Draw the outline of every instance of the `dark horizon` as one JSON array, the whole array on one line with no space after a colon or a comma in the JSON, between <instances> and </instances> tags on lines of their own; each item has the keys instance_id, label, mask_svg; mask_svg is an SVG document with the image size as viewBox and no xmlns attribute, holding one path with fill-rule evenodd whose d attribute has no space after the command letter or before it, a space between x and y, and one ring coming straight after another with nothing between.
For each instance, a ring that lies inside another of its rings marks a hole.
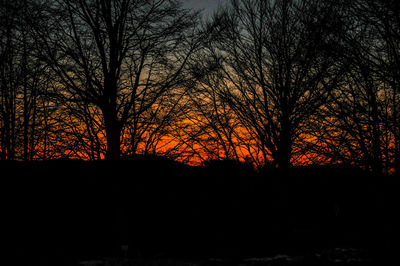
<instances>
[{"instance_id":1,"label":"dark horizon","mask_svg":"<svg viewBox=\"0 0 400 266\"><path fill-rule=\"evenodd\" d=\"M400 231L397 210L399 206L399 180L388 176L375 177L351 168L306 168L293 170L285 175L273 169L265 169L258 173L248 165L230 161L213 161L202 167L190 167L159 157L143 156L118 162L57 161L20 163L11 167L0 163L0 170L14 173L4 178L6 205L5 241L16 265L80 265L86 262L114 265L125 263L129 265L192 265L198 263L202 265L332 265L395 265Z\"/></svg>"}]
</instances>

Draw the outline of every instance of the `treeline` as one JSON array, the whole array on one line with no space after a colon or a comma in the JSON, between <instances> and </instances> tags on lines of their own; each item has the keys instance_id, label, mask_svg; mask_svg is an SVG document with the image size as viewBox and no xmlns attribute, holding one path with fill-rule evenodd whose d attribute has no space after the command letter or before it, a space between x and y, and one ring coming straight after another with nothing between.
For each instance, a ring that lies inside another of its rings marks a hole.
<instances>
[{"instance_id":1,"label":"treeline","mask_svg":"<svg viewBox=\"0 0 400 266\"><path fill-rule=\"evenodd\" d=\"M201 12L185 9L182 1L154 0L17 0L0 2L0 24L0 155L2 160L44 160L56 158L111 159L137 154L158 154L185 162L196 163L212 159L230 159L249 162L259 167L267 165L284 169L294 165L315 164L345 164L363 168L375 173L399 172L400 164L400 89L400 4L393 0L312 1L308 0L233 0L221 7L210 17L202 17Z\"/></svg>"}]
</instances>

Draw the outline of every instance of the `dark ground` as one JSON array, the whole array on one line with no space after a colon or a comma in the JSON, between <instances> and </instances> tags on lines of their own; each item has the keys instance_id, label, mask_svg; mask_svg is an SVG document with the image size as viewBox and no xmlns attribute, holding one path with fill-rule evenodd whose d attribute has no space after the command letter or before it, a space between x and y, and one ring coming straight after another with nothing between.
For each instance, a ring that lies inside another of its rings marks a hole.
<instances>
[{"instance_id":1,"label":"dark ground","mask_svg":"<svg viewBox=\"0 0 400 266\"><path fill-rule=\"evenodd\" d=\"M0 162L1 174L2 214L4 238L8 247L6 251L16 265L73 265L100 262L106 265L399 265L400 218L398 220L400 188L398 177L378 177L367 175L358 170L338 167L292 169L283 176L271 168L256 174L250 167L230 162L211 162L205 167L190 167L158 157L139 157L115 163L106 162L54 161L25 163L15 162Z\"/></svg>"}]
</instances>

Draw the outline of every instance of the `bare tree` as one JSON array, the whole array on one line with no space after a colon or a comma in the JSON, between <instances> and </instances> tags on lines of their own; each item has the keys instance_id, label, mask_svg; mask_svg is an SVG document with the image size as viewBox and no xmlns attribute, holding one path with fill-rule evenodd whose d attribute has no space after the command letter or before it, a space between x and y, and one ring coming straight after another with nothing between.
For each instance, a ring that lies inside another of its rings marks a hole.
<instances>
[{"instance_id":1,"label":"bare tree","mask_svg":"<svg viewBox=\"0 0 400 266\"><path fill-rule=\"evenodd\" d=\"M400 43L400 6L398 1L389 0L369 1L356 1L354 7L354 11L358 19L369 26L371 36L370 51L369 55L370 59L369 63L374 67L374 73L379 77L380 81L386 84L388 90L392 90L386 95L390 95L391 103L387 115L388 120L387 123L393 137L392 160L397 173L400 172L400 120L398 107L400 96Z\"/></svg>"},{"instance_id":2,"label":"bare tree","mask_svg":"<svg viewBox=\"0 0 400 266\"><path fill-rule=\"evenodd\" d=\"M319 120L314 124L318 126L309 134L315 137L312 144L318 144L318 149L314 151L318 154L332 160L331 163L349 163L378 174L382 173L384 166L383 153L387 137L384 133L384 122L383 117L386 104L386 99L384 95L386 89L374 75L369 66L359 62L359 64L353 66L346 76L345 83L339 88L331 92L329 100L319 115ZM312 145L308 147L312 150Z\"/></svg>"},{"instance_id":3,"label":"bare tree","mask_svg":"<svg viewBox=\"0 0 400 266\"><path fill-rule=\"evenodd\" d=\"M231 5L216 18L220 26L215 28L215 39L208 42L208 52L223 73L224 79L221 86L215 89L221 100L229 105L230 109L234 111L242 126L257 142L262 151L265 161L272 160L275 165L286 170L291 163L294 148L300 138L303 126L309 122L309 118L324 104L328 91L336 85L342 69L334 60L335 45L337 41L334 32L340 29L341 25L334 14L337 7L331 1L301 1L279 0L277 1L231 1Z\"/></svg>"},{"instance_id":4,"label":"bare tree","mask_svg":"<svg viewBox=\"0 0 400 266\"><path fill-rule=\"evenodd\" d=\"M1 40L0 47L0 83L1 88L0 95L0 119L1 123L0 127L1 160L14 159L15 153L16 139L15 135L16 127L16 99L18 84L18 75L19 75L16 62L18 54L16 50L18 46L16 43L16 34L18 19L18 6L14 3L1 1L0 12L1 12L0 29L1 33L0 36Z\"/></svg>"},{"instance_id":5,"label":"bare tree","mask_svg":"<svg viewBox=\"0 0 400 266\"><path fill-rule=\"evenodd\" d=\"M24 0L18 0L12 1L1 2L0 10L2 14L1 19L1 42L0 46L1 52L1 114L0 118L1 124L1 147L2 159L18 159L29 160L33 159L37 145L38 135L37 129L40 124L38 101L42 93L46 83L45 72L45 66L38 61L34 53L35 47L35 43L30 30L30 25L28 19L29 11L32 1Z\"/></svg>"},{"instance_id":6,"label":"bare tree","mask_svg":"<svg viewBox=\"0 0 400 266\"><path fill-rule=\"evenodd\" d=\"M104 128L107 146L106 157L110 159L118 159L121 151L121 135L125 126L150 109L164 93L177 86L181 82L185 64L195 46L189 35L194 33L196 14L183 10L178 1L160 0L104 0L98 1L76 0L58 0L50 3L47 7L41 6L43 20L37 23L36 32L43 46L43 58L49 64L63 86L60 95L68 102L79 102L96 107L101 111Z\"/></svg>"}]
</instances>

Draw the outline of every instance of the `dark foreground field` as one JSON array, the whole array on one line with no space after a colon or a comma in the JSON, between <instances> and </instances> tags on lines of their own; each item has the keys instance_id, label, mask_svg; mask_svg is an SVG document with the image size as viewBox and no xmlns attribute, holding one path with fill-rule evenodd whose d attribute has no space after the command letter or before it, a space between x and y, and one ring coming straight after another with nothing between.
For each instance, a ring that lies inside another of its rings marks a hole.
<instances>
[{"instance_id":1,"label":"dark foreground field","mask_svg":"<svg viewBox=\"0 0 400 266\"><path fill-rule=\"evenodd\" d=\"M294 169L283 175L272 169L256 173L249 167L231 162L213 162L204 167L191 167L156 157L138 157L116 163L104 162L58 161L23 163L14 162L10 163L0 162L1 174L2 214L4 238L7 246L6 252L17 265L151 265L400 265L397 257L400 239L399 200L399 178L370 176L353 169L334 167L306 169Z\"/></svg>"}]
</instances>

